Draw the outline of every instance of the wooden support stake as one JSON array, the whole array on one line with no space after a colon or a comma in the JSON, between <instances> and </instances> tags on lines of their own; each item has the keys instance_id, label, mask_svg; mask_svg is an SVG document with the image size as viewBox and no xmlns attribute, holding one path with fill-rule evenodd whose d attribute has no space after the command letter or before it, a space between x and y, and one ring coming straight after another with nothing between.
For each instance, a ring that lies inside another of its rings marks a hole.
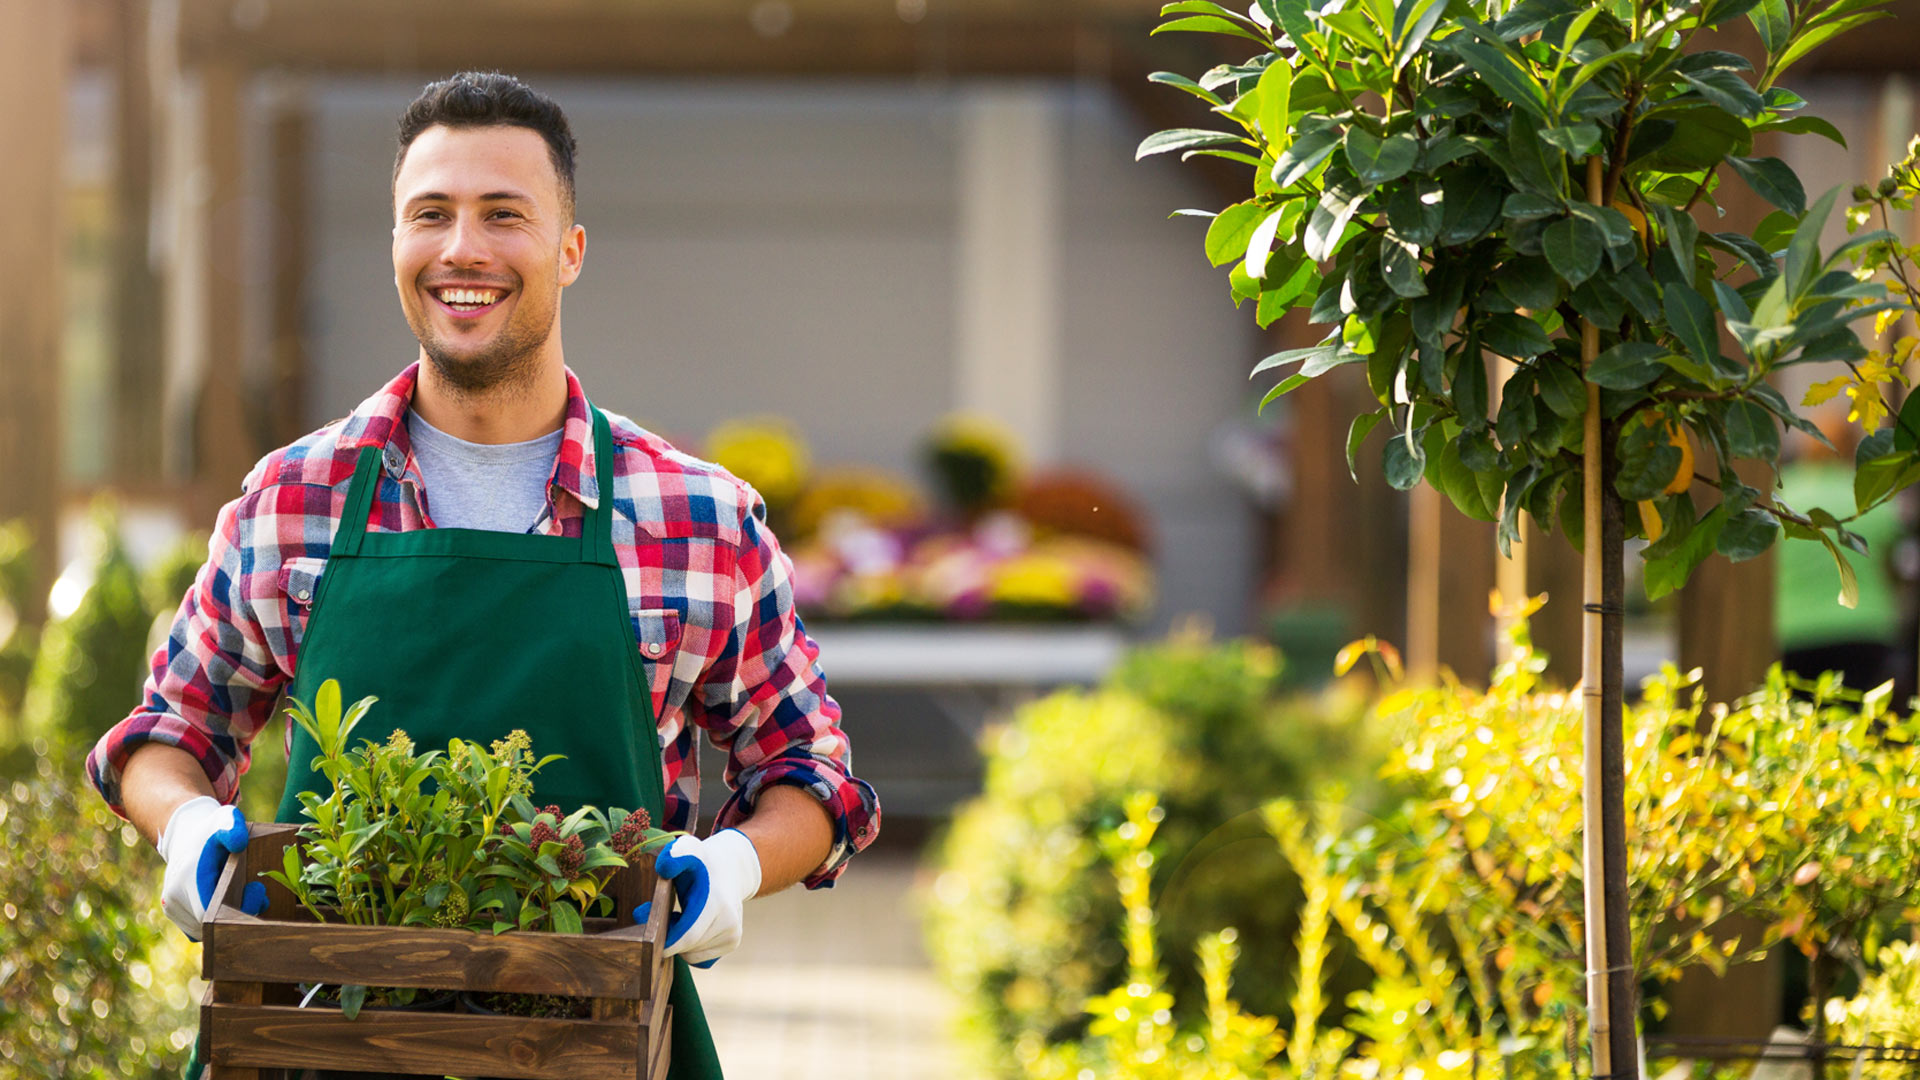
<instances>
[{"instance_id":1,"label":"wooden support stake","mask_svg":"<svg viewBox=\"0 0 1920 1080\"><path fill-rule=\"evenodd\" d=\"M66 94L69 70L69 5L62 0L17 0L6 7L4 30L0 28L0 97L12 104L0 112L0 142L7 163L0 171L0 204L10 209L10 220L0 231L0 521L24 519L33 532L36 572L19 614L28 624L38 624L45 615L45 598L56 571L58 510L62 481L59 395L63 317L64 186Z\"/></svg>"}]
</instances>

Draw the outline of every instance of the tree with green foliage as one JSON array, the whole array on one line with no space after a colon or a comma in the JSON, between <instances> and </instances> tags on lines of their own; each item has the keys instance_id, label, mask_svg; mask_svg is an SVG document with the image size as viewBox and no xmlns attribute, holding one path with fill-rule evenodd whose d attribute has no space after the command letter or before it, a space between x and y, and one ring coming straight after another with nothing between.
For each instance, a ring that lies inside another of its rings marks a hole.
<instances>
[{"instance_id":1,"label":"tree with green foliage","mask_svg":"<svg viewBox=\"0 0 1920 1080\"><path fill-rule=\"evenodd\" d=\"M1782 423L1822 438L1768 380L1788 365L1854 362L1866 355L1851 324L1892 304L1883 286L1848 273L1848 255L1885 236L1866 233L1824 253L1819 242L1837 191L1812 201L1784 161L1752 152L1759 134L1841 136L1779 79L1822 41L1886 14L1877 0L1257 0L1245 14L1206 0L1178 0L1154 32L1196 32L1251 46L1251 55L1192 77L1162 72L1151 77L1203 101L1216 123L1154 133L1138 152L1215 156L1252 167L1250 196L1210 217L1205 249L1264 327L1296 307L1329 330L1317 344L1268 356L1253 372L1285 374L1266 402L1343 365L1363 366L1377 407L1352 419L1348 459L1384 420L1392 431L1382 459L1387 481L1404 490L1425 479L1471 517L1495 522L1505 552L1526 513L1546 532L1557 527L1588 554L1585 684L1589 691L1589 862L1604 866L1605 896L1590 895L1590 970L1613 973L1590 987L1596 1072L1625 1076L1635 1070L1622 798L1620 609L1625 537L1644 535L1647 590L1656 597L1680 586L1709 554L1750 559L1785 534L1822 543L1835 555L1844 603L1855 590L1841 547L1865 547L1846 523L1916 479L1914 470L1868 468L1855 508L1792 508L1742 479L1739 460L1777 464ZM1722 183L1744 183L1779 209L1750 233L1701 224ZM1758 31L1758 57L1711 48L1715 30L1743 17ZM1711 464L1692 467L1694 443L1711 450Z\"/></svg>"}]
</instances>

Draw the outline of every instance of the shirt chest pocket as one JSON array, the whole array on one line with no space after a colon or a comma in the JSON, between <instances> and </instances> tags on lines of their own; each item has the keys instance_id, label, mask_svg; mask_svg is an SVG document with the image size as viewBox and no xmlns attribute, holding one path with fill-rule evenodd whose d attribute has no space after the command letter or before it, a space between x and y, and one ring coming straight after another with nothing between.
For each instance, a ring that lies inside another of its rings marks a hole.
<instances>
[{"instance_id":1,"label":"shirt chest pocket","mask_svg":"<svg viewBox=\"0 0 1920 1080\"><path fill-rule=\"evenodd\" d=\"M287 630L296 646L301 640L319 591L320 581L326 565L326 559L301 557L284 560L278 574L279 591L287 618Z\"/></svg>"},{"instance_id":2,"label":"shirt chest pocket","mask_svg":"<svg viewBox=\"0 0 1920 1080\"><path fill-rule=\"evenodd\" d=\"M637 650L648 682L656 723L667 707L670 699L682 630L681 614L677 610L645 608L630 603L629 613Z\"/></svg>"}]
</instances>

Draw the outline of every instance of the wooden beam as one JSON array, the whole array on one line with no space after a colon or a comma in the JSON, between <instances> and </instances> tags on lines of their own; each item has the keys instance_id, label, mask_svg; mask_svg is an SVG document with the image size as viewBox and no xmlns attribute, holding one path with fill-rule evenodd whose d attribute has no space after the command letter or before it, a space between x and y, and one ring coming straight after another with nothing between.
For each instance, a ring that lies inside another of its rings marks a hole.
<instances>
[{"instance_id":1,"label":"wooden beam","mask_svg":"<svg viewBox=\"0 0 1920 1080\"><path fill-rule=\"evenodd\" d=\"M68 19L63 0L16 0L7 7L5 32L0 32L0 98L16 104L0 112L0 146L4 147L8 165L0 170L0 204L18 210L0 234L0 520L23 518L33 531L39 573L20 616L36 625L44 616L45 597L56 566L58 501L62 482L59 401L63 301L62 290L66 90L69 70Z\"/></svg>"},{"instance_id":2,"label":"wooden beam","mask_svg":"<svg viewBox=\"0 0 1920 1080\"><path fill-rule=\"evenodd\" d=\"M1430 484L1423 483L1409 492L1406 663L1410 676L1431 681L1444 666L1465 683L1482 685L1493 667L1492 618L1487 599L1495 581L1495 525L1466 517Z\"/></svg>"},{"instance_id":3,"label":"wooden beam","mask_svg":"<svg viewBox=\"0 0 1920 1080\"><path fill-rule=\"evenodd\" d=\"M115 73L113 217L111 251L113 341L112 424L106 435L112 442L111 475L117 484L151 484L161 479L163 358L159 279L152 265L149 240L153 195L153 113L148 56L148 0L115 0L111 66Z\"/></svg>"},{"instance_id":4,"label":"wooden beam","mask_svg":"<svg viewBox=\"0 0 1920 1080\"><path fill-rule=\"evenodd\" d=\"M310 251L308 226L311 155L311 116L303 99L293 95L277 106L270 125L271 252L272 258L270 337L269 422L264 441L276 446L291 442L311 428L306 415L308 356L306 345L306 284Z\"/></svg>"},{"instance_id":5,"label":"wooden beam","mask_svg":"<svg viewBox=\"0 0 1920 1080\"><path fill-rule=\"evenodd\" d=\"M246 401L243 356L243 290L249 286L244 267L243 163L241 109L246 72L236 64L216 63L201 69L203 121L202 163L210 182L204 222L204 330L205 352L195 418L194 480L197 498L192 520L210 524L220 505L238 496L242 479L260 455Z\"/></svg>"},{"instance_id":6,"label":"wooden beam","mask_svg":"<svg viewBox=\"0 0 1920 1080\"><path fill-rule=\"evenodd\" d=\"M1774 632L1775 557L1772 551L1737 564L1715 554L1699 565L1686 586L1679 590L1679 667L1684 671L1697 666L1703 669L1703 685L1711 701L1731 701L1758 688L1769 665L1779 657ZM1748 233L1774 208L1743 183L1723 183L1714 194L1724 214L1717 227ZM1773 483L1772 469L1757 462L1741 462L1736 467L1744 482L1765 492ZM1698 515L1704 517L1718 501L1715 490L1696 483L1692 490ZM1779 135L1765 132L1755 138L1754 156L1778 154ZM1739 356L1739 344L1723 329L1719 338L1722 353ZM1702 460L1696 467L1696 474L1716 476L1720 463ZM1750 1032L1765 1034L1757 1022ZM1696 216L1713 221L1710 211ZM1735 284L1750 276L1742 270Z\"/></svg>"},{"instance_id":7,"label":"wooden beam","mask_svg":"<svg viewBox=\"0 0 1920 1080\"><path fill-rule=\"evenodd\" d=\"M727 76L889 74L1082 74L1101 50L1095 39L1107 37L1154 52L1163 42L1148 37L1158 5L1134 0L1068 4L962 2L932 5L924 17L908 22L889 4L847 0L803 0L771 7L740 2L700 5L643 3L613 5L475 0L453 21L436 5L348 0L326 6L283 4L267 6L256 22L235 23L230 2L185 0L181 19L183 55L188 64L223 62L298 70L444 73L462 69L499 68L524 73ZM755 8L778 17L756 17Z\"/></svg>"}]
</instances>

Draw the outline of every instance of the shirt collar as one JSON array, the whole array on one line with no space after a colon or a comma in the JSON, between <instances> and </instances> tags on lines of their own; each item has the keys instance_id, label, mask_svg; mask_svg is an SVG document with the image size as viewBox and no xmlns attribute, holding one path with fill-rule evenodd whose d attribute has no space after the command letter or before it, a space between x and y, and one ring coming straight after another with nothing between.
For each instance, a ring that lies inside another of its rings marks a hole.
<instances>
[{"instance_id":1,"label":"shirt collar","mask_svg":"<svg viewBox=\"0 0 1920 1080\"><path fill-rule=\"evenodd\" d=\"M387 473L397 478L415 471L405 419L417 384L418 360L396 375L387 385L361 403L346 420L339 445L354 454L366 447L380 448ZM567 382L567 401L561 443L549 484L575 495L585 507L597 508L599 500L591 409L579 380L570 369L564 369Z\"/></svg>"}]
</instances>

